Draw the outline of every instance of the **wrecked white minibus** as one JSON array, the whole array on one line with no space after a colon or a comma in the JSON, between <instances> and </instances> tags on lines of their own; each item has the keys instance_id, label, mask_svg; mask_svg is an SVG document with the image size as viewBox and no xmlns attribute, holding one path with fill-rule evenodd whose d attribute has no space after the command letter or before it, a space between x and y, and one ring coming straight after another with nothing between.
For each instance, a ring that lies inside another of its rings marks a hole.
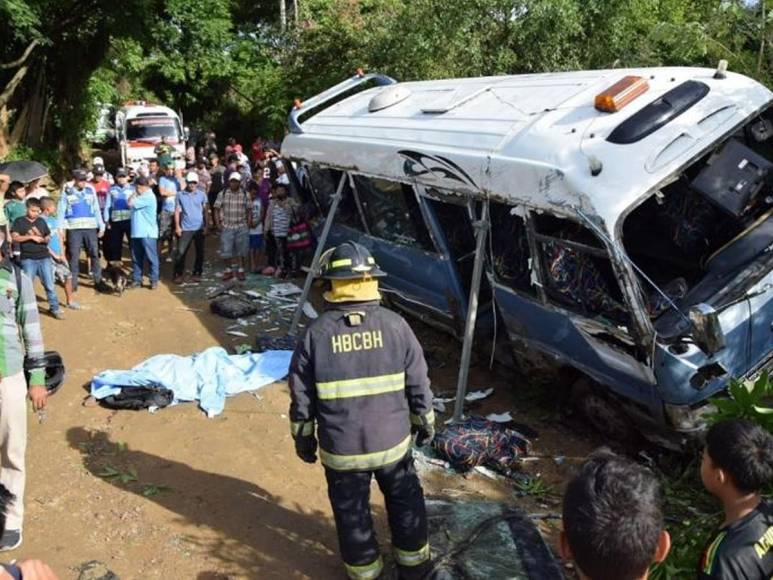
<instances>
[{"instance_id":1,"label":"wrecked white minibus","mask_svg":"<svg viewBox=\"0 0 773 580\"><path fill-rule=\"evenodd\" d=\"M773 94L758 82L719 68L643 68L398 83L386 76L360 74L295 107L281 153L302 171L291 176L296 186L307 184L308 195L324 217L340 180L343 195L332 222L327 244L353 239L368 247L388 276L382 283L391 304L462 337L476 254L476 228L488 229L482 250L485 258L476 338L505 328L508 348L521 369L562 371L562 380L547 384L558 392L562 383L573 385L573 399L597 427L614 437L624 437L635 426L647 437L667 446L680 446L698 432L709 398L721 392L731 378L749 376L771 367L773 341Z\"/></svg>"}]
</instances>

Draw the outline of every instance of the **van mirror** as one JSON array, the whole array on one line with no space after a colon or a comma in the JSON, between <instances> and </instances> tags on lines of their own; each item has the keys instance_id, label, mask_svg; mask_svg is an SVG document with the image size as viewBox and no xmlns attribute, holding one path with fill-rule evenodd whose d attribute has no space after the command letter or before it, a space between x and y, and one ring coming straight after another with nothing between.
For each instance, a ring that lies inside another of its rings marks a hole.
<instances>
[{"instance_id":1,"label":"van mirror","mask_svg":"<svg viewBox=\"0 0 773 580\"><path fill-rule=\"evenodd\" d=\"M184 140L189 140L190 136L190 128L186 126L183 128L183 132Z\"/></svg>"},{"instance_id":2,"label":"van mirror","mask_svg":"<svg viewBox=\"0 0 773 580\"><path fill-rule=\"evenodd\" d=\"M689 318L692 324L692 329L693 337L697 345L706 353L710 355L719 351L725 347L725 336L719 320L719 312L709 304L701 303L690 308L689 313Z\"/></svg>"}]
</instances>

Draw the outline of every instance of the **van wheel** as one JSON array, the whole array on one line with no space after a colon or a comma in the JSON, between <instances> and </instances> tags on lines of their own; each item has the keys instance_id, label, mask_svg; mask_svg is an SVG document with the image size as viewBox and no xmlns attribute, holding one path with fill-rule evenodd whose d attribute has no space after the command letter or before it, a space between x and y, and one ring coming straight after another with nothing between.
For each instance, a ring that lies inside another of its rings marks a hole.
<instances>
[{"instance_id":1,"label":"van wheel","mask_svg":"<svg viewBox=\"0 0 773 580\"><path fill-rule=\"evenodd\" d=\"M636 432L631 425L627 414L613 401L597 392L589 385L585 379L581 379L574 385L572 398L575 405L594 428L612 441L623 443L633 440Z\"/></svg>"}]
</instances>

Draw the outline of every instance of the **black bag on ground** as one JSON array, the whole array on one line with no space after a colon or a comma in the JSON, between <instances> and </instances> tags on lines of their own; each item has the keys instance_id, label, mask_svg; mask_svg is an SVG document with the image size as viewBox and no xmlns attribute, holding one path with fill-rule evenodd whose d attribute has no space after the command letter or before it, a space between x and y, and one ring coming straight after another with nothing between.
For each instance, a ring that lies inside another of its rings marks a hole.
<instances>
[{"instance_id":1,"label":"black bag on ground","mask_svg":"<svg viewBox=\"0 0 773 580\"><path fill-rule=\"evenodd\" d=\"M100 400L102 404L110 408L122 410L140 410L152 407L162 408L171 404L174 398L173 391L167 388L159 386L149 386L145 387L128 387L122 388L121 392L117 394L108 396Z\"/></svg>"},{"instance_id":2,"label":"black bag on ground","mask_svg":"<svg viewBox=\"0 0 773 580\"><path fill-rule=\"evenodd\" d=\"M213 300L210 304L210 308L213 313L231 319L236 319L252 315L257 313L257 307L251 302L245 299L229 295L223 295Z\"/></svg>"},{"instance_id":3,"label":"black bag on ground","mask_svg":"<svg viewBox=\"0 0 773 580\"><path fill-rule=\"evenodd\" d=\"M292 336L276 337L264 334L256 336L255 343L255 352L260 353L270 350L294 350L298 341L296 337Z\"/></svg>"}]
</instances>

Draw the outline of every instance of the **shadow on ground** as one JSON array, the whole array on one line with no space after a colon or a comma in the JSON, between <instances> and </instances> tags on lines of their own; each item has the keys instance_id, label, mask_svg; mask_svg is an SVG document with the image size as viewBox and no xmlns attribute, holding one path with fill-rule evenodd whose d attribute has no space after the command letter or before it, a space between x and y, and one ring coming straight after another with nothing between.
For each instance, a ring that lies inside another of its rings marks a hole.
<instances>
[{"instance_id":1,"label":"shadow on ground","mask_svg":"<svg viewBox=\"0 0 773 580\"><path fill-rule=\"evenodd\" d=\"M282 505L282 498L271 494L254 483L216 473L195 469L185 464L120 445L110 440L107 433L76 427L66 431L69 445L80 452L85 468L92 474L128 493L134 493L176 514L182 522L204 530L185 536L182 540L197 551L205 554L222 564L229 570L238 569L252 578L289 578L303 576L311 578L335 578L338 562L333 525L325 513L297 505L290 508ZM127 481L118 476L105 477L106 469L115 469L123 473L135 472L141 474L141 481ZM214 580L228 578L229 574L216 571L208 571L198 574L200 580ZM153 481L153 490L141 482ZM217 469L217 458L213 458L213 469Z\"/></svg>"}]
</instances>

